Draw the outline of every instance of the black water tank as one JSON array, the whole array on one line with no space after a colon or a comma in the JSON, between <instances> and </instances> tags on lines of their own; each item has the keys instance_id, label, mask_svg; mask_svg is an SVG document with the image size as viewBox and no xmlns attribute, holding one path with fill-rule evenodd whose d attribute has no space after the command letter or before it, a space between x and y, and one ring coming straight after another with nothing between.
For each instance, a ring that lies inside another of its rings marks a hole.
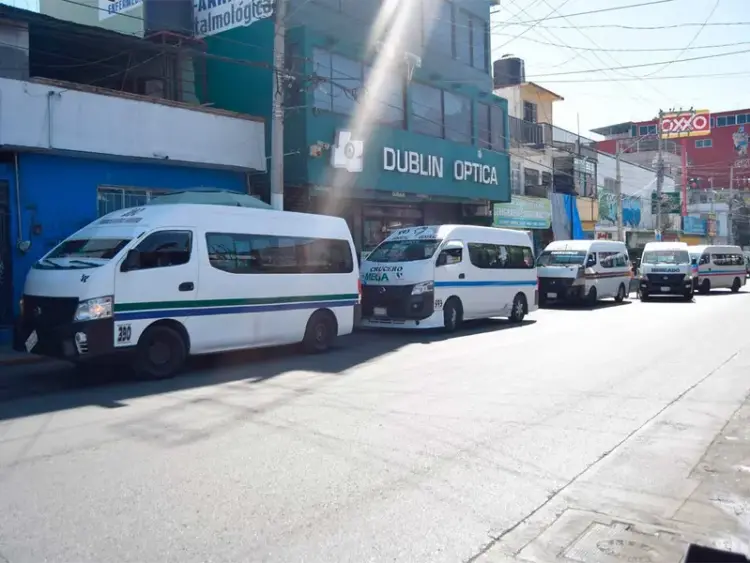
<instances>
[{"instance_id":1,"label":"black water tank","mask_svg":"<svg viewBox=\"0 0 750 563\"><path fill-rule=\"evenodd\" d=\"M495 88L499 88L518 85L525 82L525 65L523 60L517 57L510 55L506 55L493 63L493 82Z\"/></svg>"},{"instance_id":2,"label":"black water tank","mask_svg":"<svg viewBox=\"0 0 750 563\"><path fill-rule=\"evenodd\" d=\"M162 32L168 32L185 37L194 37L194 25L193 0L143 0L144 31L146 36Z\"/></svg>"}]
</instances>

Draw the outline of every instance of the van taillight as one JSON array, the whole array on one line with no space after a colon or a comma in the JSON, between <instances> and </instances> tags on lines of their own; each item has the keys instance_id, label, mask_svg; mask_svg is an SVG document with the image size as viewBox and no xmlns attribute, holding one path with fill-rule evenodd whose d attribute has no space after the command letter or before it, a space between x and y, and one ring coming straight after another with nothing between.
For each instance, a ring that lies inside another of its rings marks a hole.
<instances>
[{"instance_id":1,"label":"van taillight","mask_svg":"<svg viewBox=\"0 0 750 563\"><path fill-rule=\"evenodd\" d=\"M361 304L362 296L362 284L360 279L358 279L358 300Z\"/></svg>"}]
</instances>

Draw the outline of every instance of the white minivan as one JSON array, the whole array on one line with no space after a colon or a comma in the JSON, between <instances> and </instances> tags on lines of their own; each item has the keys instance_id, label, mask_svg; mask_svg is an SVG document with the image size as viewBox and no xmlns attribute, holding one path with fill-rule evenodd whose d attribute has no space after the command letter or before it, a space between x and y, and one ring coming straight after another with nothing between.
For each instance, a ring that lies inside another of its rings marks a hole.
<instances>
[{"instance_id":1,"label":"white minivan","mask_svg":"<svg viewBox=\"0 0 750 563\"><path fill-rule=\"evenodd\" d=\"M179 371L187 356L301 342L308 352L321 352L330 348L336 336L352 332L359 284L356 256L348 226L343 219L316 215L214 205L166 204L126 209L110 213L70 236L34 264L26 280L15 340L15 349L77 362L87 360L118 361L119 353L131 353L135 370L150 377L168 377Z\"/></svg>"},{"instance_id":2,"label":"white minivan","mask_svg":"<svg viewBox=\"0 0 750 563\"><path fill-rule=\"evenodd\" d=\"M438 328L454 331L466 320L505 316L517 323L538 307L537 276L531 241L526 233L507 229L462 225L441 225L406 228L395 231L370 253L361 266L362 286L362 325L367 327Z\"/></svg>"},{"instance_id":3,"label":"white minivan","mask_svg":"<svg viewBox=\"0 0 750 563\"><path fill-rule=\"evenodd\" d=\"M703 245L699 246L689 246L689 252L692 260L697 267L697 275L695 279L695 289L702 294L707 294L713 289L725 288L737 293L746 283L746 265L744 253L739 246L716 245Z\"/></svg>"},{"instance_id":4,"label":"white minivan","mask_svg":"<svg viewBox=\"0 0 750 563\"><path fill-rule=\"evenodd\" d=\"M598 240L570 240L551 242L538 257L537 264L539 279L540 305L555 301L585 301L592 304L599 299L612 298L621 303L629 294L632 271L625 242Z\"/></svg>"},{"instance_id":5,"label":"white minivan","mask_svg":"<svg viewBox=\"0 0 750 563\"><path fill-rule=\"evenodd\" d=\"M639 289L641 301L648 301L657 295L675 295L682 296L685 301L692 301L694 292L693 285L693 274L688 245L683 242L650 242L645 245L642 255L639 272Z\"/></svg>"}]
</instances>

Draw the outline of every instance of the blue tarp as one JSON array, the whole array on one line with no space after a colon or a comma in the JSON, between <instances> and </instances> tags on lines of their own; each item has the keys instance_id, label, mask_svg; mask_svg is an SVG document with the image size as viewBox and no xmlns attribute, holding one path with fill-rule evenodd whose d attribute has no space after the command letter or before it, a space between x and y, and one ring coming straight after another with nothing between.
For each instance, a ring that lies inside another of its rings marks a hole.
<instances>
[{"instance_id":1,"label":"blue tarp","mask_svg":"<svg viewBox=\"0 0 750 563\"><path fill-rule=\"evenodd\" d=\"M552 224L555 240L583 240L586 238L583 232L582 226L577 208L576 197L571 195L556 193L551 194L553 216L552 219Z\"/></svg>"}]
</instances>

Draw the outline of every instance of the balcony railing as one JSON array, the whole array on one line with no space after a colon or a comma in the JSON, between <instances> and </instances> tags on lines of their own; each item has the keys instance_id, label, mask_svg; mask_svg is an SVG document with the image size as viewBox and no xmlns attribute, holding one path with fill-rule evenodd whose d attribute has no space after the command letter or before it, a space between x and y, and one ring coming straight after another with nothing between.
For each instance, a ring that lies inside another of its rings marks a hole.
<instances>
[{"instance_id":1,"label":"balcony railing","mask_svg":"<svg viewBox=\"0 0 750 563\"><path fill-rule=\"evenodd\" d=\"M540 150L547 148L552 148L575 154L580 150L595 150L596 141L547 123L532 123L509 115L510 142L512 148L529 148Z\"/></svg>"}]
</instances>

